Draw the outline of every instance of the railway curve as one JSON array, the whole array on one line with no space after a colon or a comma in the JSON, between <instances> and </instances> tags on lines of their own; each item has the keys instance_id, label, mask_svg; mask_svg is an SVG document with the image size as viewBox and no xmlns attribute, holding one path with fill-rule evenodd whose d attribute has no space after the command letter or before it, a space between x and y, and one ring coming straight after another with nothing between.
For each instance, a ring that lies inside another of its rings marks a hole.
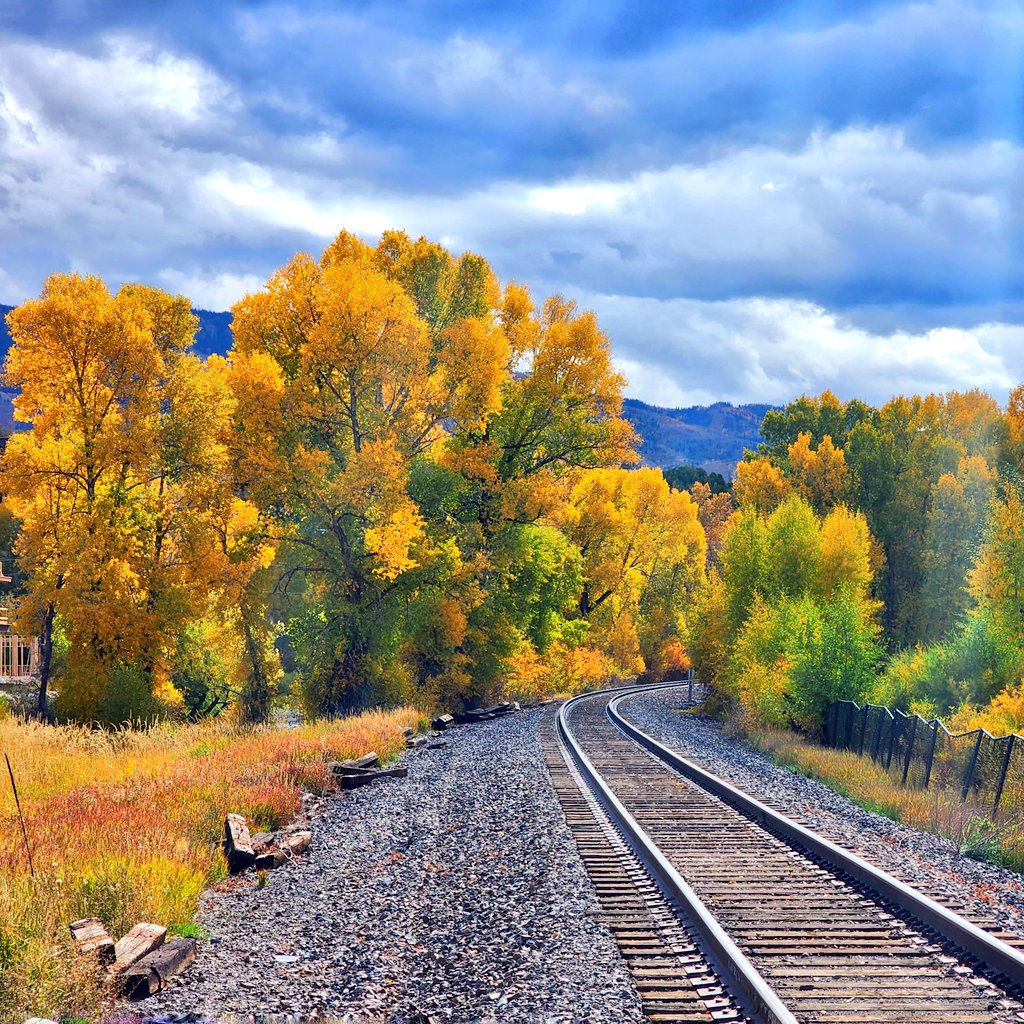
<instances>
[{"instance_id":1,"label":"railway curve","mask_svg":"<svg viewBox=\"0 0 1024 1024\"><path fill-rule=\"evenodd\" d=\"M627 687L578 696L562 705L552 726L552 740L593 816L604 817L603 831L620 837L620 857L631 858L675 915L711 975L700 976L704 991L723 993L713 1006L650 998L650 971L658 966L659 991L673 991L670 961L655 941L649 947L622 945L649 1018L658 1021L737 1020L789 1024L1019 1024L1024 1014L1017 997L1024 988L1024 954L877 868L819 836L654 740L622 714L620 702L652 687ZM579 804L569 825L577 832L595 828ZM615 901L607 905L598 884L598 893L615 933ZM552 770L564 807L570 786ZM602 851L600 878L609 879L608 852Z\"/></svg>"}]
</instances>

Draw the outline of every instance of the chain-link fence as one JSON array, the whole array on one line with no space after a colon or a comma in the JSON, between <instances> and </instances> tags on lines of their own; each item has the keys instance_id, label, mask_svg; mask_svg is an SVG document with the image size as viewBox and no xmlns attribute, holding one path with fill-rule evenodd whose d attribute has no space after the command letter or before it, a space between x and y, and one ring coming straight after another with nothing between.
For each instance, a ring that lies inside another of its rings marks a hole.
<instances>
[{"instance_id":1,"label":"chain-link fence","mask_svg":"<svg viewBox=\"0 0 1024 1024\"><path fill-rule=\"evenodd\" d=\"M826 709L825 744L833 748L849 750L872 758L906 785L917 788L933 787L960 791L961 801L971 796L979 802L990 802L994 812L1000 805L1019 806L1024 799L1024 736L995 737L982 728L964 733L951 733L939 719L930 720L871 704L860 705L851 701L835 701Z\"/></svg>"}]
</instances>

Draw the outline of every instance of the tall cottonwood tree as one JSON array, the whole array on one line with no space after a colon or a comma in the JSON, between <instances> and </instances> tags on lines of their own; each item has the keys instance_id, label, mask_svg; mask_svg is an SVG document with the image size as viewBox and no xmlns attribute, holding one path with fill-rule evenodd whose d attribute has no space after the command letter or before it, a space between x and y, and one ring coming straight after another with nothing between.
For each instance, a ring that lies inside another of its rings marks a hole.
<instances>
[{"instance_id":1,"label":"tall cottonwood tree","mask_svg":"<svg viewBox=\"0 0 1024 1024\"><path fill-rule=\"evenodd\" d=\"M184 623L204 612L230 561L224 542L235 519L224 439L232 403L222 365L204 364L188 353L197 324L187 300L138 285L126 285L113 295L98 278L56 274L47 281L39 299L24 303L7 317L13 341L5 367L5 383L19 389L14 415L31 428L12 435L3 458L3 501L22 523L16 549L28 592L19 612L22 629L39 634L42 656L40 707L45 707L55 621L62 621L70 646L68 675L61 687L62 709L78 718L97 718L104 703L133 712L133 701L112 690L112 680L136 676L149 694L171 704L177 699L169 680L169 661Z\"/></svg>"},{"instance_id":2,"label":"tall cottonwood tree","mask_svg":"<svg viewBox=\"0 0 1024 1024\"><path fill-rule=\"evenodd\" d=\"M290 623L314 704L332 711L364 701L387 680L409 680L450 697L471 697L496 686L516 652L550 643L567 608L560 597L578 561L550 525L567 498L576 473L634 460L632 430L621 417L623 381L611 365L610 348L594 317L555 297L537 311L526 289L513 284L502 291L486 262L470 253L456 258L437 244L390 231L374 250L344 231L317 261L300 255L235 307L233 365L269 359L281 387L271 458L280 488L263 506L276 514L283 539L280 586L301 604Z\"/></svg>"}]
</instances>

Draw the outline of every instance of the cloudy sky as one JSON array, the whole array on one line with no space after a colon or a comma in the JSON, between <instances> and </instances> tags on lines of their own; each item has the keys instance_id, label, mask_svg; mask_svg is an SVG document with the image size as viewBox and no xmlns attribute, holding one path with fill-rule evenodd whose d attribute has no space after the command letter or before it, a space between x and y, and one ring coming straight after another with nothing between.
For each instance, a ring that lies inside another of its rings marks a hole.
<instances>
[{"instance_id":1,"label":"cloudy sky","mask_svg":"<svg viewBox=\"0 0 1024 1024\"><path fill-rule=\"evenodd\" d=\"M893 393L982 386L1000 397L1024 376L1024 288L1021 133L1024 122L1024 7L1019 0L905 3L876 0L625 0L303 3L119 0L0 0L0 302L21 302L55 269L99 273L110 282L141 280L187 294L198 307L223 310L299 249L316 253L344 226L371 240L384 228L397 227L486 255L502 277L527 281L539 293L562 291L598 312L636 397L670 406L723 400L780 402L830 386L842 396L882 401Z\"/></svg>"}]
</instances>

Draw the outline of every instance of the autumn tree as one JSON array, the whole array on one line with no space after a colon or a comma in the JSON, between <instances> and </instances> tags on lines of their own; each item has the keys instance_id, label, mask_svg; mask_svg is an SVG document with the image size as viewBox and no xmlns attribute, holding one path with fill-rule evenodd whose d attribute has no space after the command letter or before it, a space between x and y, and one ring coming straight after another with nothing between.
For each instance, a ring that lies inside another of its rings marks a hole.
<instances>
[{"instance_id":1,"label":"autumn tree","mask_svg":"<svg viewBox=\"0 0 1024 1024\"><path fill-rule=\"evenodd\" d=\"M578 472L634 460L632 431L621 417L623 379L612 368L609 343L592 316L556 296L536 310L526 289L513 284L501 290L485 261L471 254L455 257L434 243L388 232L374 249L343 231L317 262L301 254L235 307L233 364L243 390L250 374L281 416L269 435L239 458L265 467L278 483L256 499L283 539L275 604L292 610L288 627L302 663L311 704L332 712L413 685L449 699L472 698L497 685L514 658L566 639L570 648L579 644L580 632L562 626L580 559L551 528Z\"/></svg>"},{"instance_id":2,"label":"autumn tree","mask_svg":"<svg viewBox=\"0 0 1024 1024\"><path fill-rule=\"evenodd\" d=\"M742 507L749 507L765 512L773 511L792 491L792 485L780 468L765 458L755 458L737 463L733 491L736 502Z\"/></svg>"},{"instance_id":3,"label":"autumn tree","mask_svg":"<svg viewBox=\"0 0 1024 1024\"><path fill-rule=\"evenodd\" d=\"M834 446L831 436L826 434L815 448L811 449L811 434L804 432L788 447L787 456L791 478L798 493L808 500L817 513L822 514L846 499L849 489L848 471L843 450Z\"/></svg>"},{"instance_id":4,"label":"autumn tree","mask_svg":"<svg viewBox=\"0 0 1024 1024\"><path fill-rule=\"evenodd\" d=\"M872 540L864 516L840 504L820 518L805 498L793 493L767 515L752 504L739 509L730 520L723 540L721 581L714 573L707 593L702 595L690 631L690 644L698 669L714 679L716 688L737 701L745 713L761 724L817 726L828 699L861 697L871 683L881 654L877 642L877 604L869 597L872 578Z\"/></svg>"},{"instance_id":5,"label":"autumn tree","mask_svg":"<svg viewBox=\"0 0 1024 1024\"><path fill-rule=\"evenodd\" d=\"M578 615L591 625L590 642L604 651L623 675L650 669L657 672L667 657L668 646L686 630L682 611L703 580L706 538L697 518L697 508L688 492L671 490L660 469L595 469L582 474L573 488L565 515L567 537L583 555L582 583L577 602Z\"/></svg>"},{"instance_id":6,"label":"autumn tree","mask_svg":"<svg viewBox=\"0 0 1024 1024\"><path fill-rule=\"evenodd\" d=\"M698 519L705 532L708 567L718 567L726 528L729 520L736 507L734 500L730 492L713 493L709 485L698 481L691 486L690 493L697 507Z\"/></svg>"},{"instance_id":7,"label":"autumn tree","mask_svg":"<svg viewBox=\"0 0 1024 1024\"><path fill-rule=\"evenodd\" d=\"M3 461L4 503L22 523L16 549L28 593L20 608L20 628L39 635L41 651L40 709L44 708L51 669L55 622L62 622L70 645L68 677L62 680L60 699L64 712L85 720L148 713L181 701L169 678L178 636L188 621L204 614L223 580L239 508L232 500L224 438L232 407L222 365L205 365L188 353L197 324L187 301L140 285L125 285L113 296L99 278L56 274L47 281L40 298L24 303L7 317L13 342L5 367L5 382L20 389L14 415L31 429L15 433L8 444Z\"/></svg>"}]
</instances>

